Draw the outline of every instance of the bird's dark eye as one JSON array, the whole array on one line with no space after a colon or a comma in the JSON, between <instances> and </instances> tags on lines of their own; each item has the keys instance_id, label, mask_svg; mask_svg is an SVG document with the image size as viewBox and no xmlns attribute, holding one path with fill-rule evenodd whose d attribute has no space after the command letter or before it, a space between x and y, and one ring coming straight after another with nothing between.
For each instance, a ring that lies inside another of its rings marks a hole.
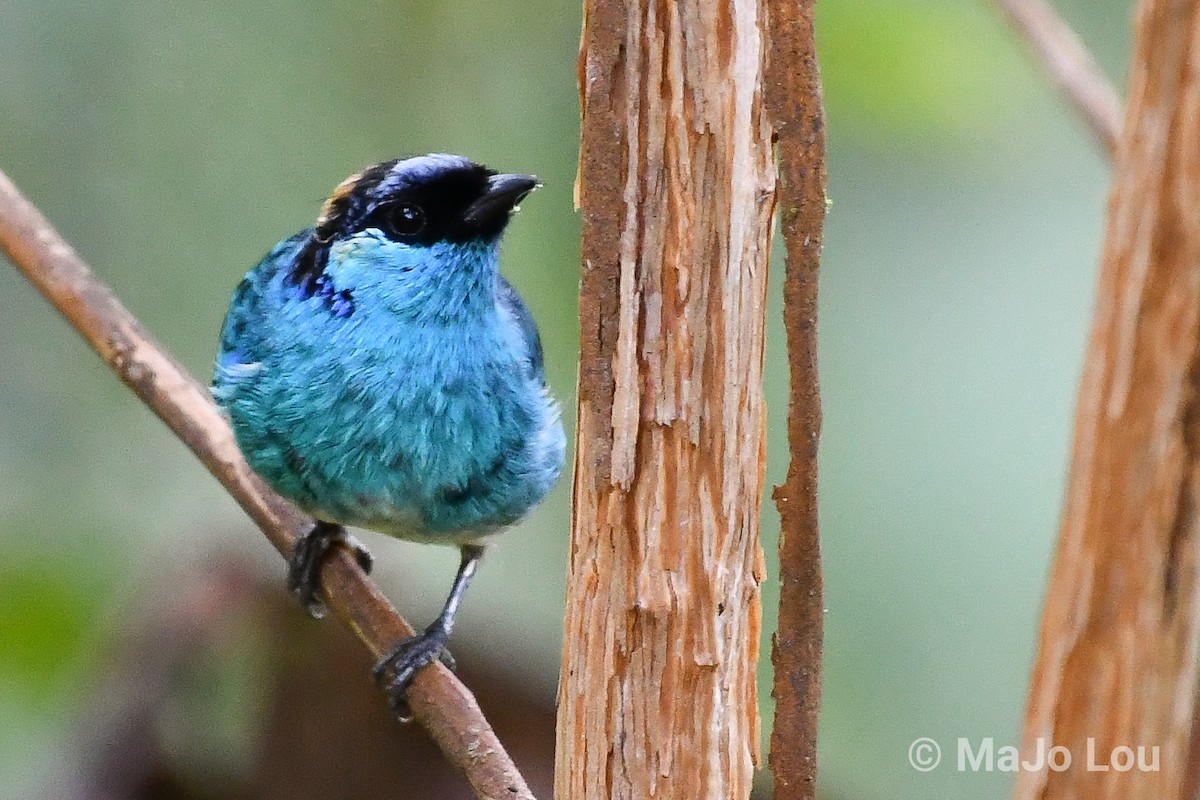
<instances>
[{"instance_id":1,"label":"bird's dark eye","mask_svg":"<svg viewBox=\"0 0 1200 800\"><path fill-rule=\"evenodd\" d=\"M393 233L402 238L407 238L416 236L422 232L426 225L426 214L419 206L409 203L402 203L394 206L387 211L387 222Z\"/></svg>"}]
</instances>

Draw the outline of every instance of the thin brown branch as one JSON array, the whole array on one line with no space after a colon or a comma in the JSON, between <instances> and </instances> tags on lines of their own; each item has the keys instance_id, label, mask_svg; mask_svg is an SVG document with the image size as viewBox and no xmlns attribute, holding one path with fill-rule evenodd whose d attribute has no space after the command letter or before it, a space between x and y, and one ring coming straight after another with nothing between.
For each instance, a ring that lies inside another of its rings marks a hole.
<instances>
[{"instance_id":1,"label":"thin brown branch","mask_svg":"<svg viewBox=\"0 0 1200 800\"><path fill-rule=\"evenodd\" d=\"M1115 156L1122 125L1122 105L1119 95L1081 40L1046 0L995 0L1012 25L1029 44L1042 67L1053 83L1066 97L1088 124L1111 158Z\"/></svg>"},{"instance_id":2,"label":"thin brown branch","mask_svg":"<svg viewBox=\"0 0 1200 800\"><path fill-rule=\"evenodd\" d=\"M821 423L817 362L817 296L819 263L826 206L825 134L821 84L815 48L813 21L814 0L772 5L768 28L770 54L766 101L778 142L779 176L777 199L785 247L784 309L790 381L788 428L791 459L785 483L775 489L774 498L781 517L780 557L781 591L778 628L773 641L775 718L769 758L777 800L812 800L816 795L816 742L821 683L823 624L823 592L817 510L817 448Z\"/></svg>"},{"instance_id":3,"label":"thin brown branch","mask_svg":"<svg viewBox=\"0 0 1200 800\"><path fill-rule=\"evenodd\" d=\"M248 467L236 447L231 431L204 388L160 347L18 189L0 171L0 246L29 280L74 327L130 389L151 408L197 456L246 511L280 553L289 555L296 537L313 524L267 488ZM411 711L452 763L463 771L479 798L492 800L534 797L479 709L472 694L444 666L437 664L418 673L409 693ZM349 552L341 548L324 563L321 588L333 613L347 624L377 658L414 632L358 566Z\"/></svg>"}]
</instances>

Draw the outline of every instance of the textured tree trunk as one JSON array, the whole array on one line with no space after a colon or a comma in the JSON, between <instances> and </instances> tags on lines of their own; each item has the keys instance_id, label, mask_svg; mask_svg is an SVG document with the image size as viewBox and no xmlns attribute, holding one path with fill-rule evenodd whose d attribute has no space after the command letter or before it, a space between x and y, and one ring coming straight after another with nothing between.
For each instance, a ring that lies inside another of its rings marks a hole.
<instances>
[{"instance_id":1,"label":"textured tree trunk","mask_svg":"<svg viewBox=\"0 0 1200 800\"><path fill-rule=\"evenodd\" d=\"M764 444L762 377L765 292L775 181L769 122L762 107L766 0L685 0L678 2L587 0L580 64L583 122L578 190L584 218L581 305L582 338L573 524L558 731L556 797L560 800L747 798L758 757L759 723L755 682L760 630L759 586L764 568L758 539Z\"/></svg>"},{"instance_id":2,"label":"textured tree trunk","mask_svg":"<svg viewBox=\"0 0 1200 800\"><path fill-rule=\"evenodd\" d=\"M1047 598L1022 743L1022 757L1032 758L1039 748L1064 747L1071 757L1070 769L1026 771L1018 776L1016 798L1191 798L1197 789L1189 770L1197 675L1197 529L1200 524L1200 65L1200 0L1144 0L1139 11L1129 104L1118 150L1094 322L1078 407L1072 465L1060 542ZM1126 753L1111 757L1117 747L1143 748L1144 765L1118 772Z\"/></svg>"}]
</instances>

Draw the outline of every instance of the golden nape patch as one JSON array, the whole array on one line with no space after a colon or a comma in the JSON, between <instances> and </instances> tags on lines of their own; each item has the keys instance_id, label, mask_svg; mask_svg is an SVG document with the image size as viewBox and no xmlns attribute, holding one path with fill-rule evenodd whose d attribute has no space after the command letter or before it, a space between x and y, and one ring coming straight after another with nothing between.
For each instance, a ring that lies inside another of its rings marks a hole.
<instances>
[{"instance_id":1,"label":"golden nape patch","mask_svg":"<svg viewBox=\"0 0 1200 800\"><path fill-rule=\"evenodd\" d=\"M323 205L316 223L317 229L322 229L335 220L344 206L343 201L352 193L363 174L359 172L348 177L337 186Z\"/></svg>"}]
</instances>

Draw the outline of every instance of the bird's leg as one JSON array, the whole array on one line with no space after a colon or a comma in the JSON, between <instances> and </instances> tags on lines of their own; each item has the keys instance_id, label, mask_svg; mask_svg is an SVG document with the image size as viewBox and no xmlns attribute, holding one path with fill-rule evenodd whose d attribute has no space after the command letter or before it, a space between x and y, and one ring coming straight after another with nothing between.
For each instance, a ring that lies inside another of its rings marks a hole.
<instances>
[{"instance_id":1,"label":"bird's leg","mask_svg":"<svg viewBox=\"0 0 1200 800\"><path fill-rule=\"evenodd\" d=\"M297 538L288 564L287 586L313 617L320 618L325 615L325 607L319 595L320 566L324 557L332 547L339 543L348 547L353 553L364 572L370 573L372 565L372 557L365 547L353 537L340 525L324 521L318 521L309 532Z\"/></svg>"},{"instance_id":2,"label":"bird's leg","mask_svg":"<svg viewBox=\"0 0 1200 800\"><path fill-rule=\"evenodd\" d=\"M450 669L454 669L454 661L445 645L452 628L459 604L474 575L484 547L477 545L463 545L461 549L461 562L452 588L441 613L421 634L402 641L377 663L373 671L375 679L384 685L392 711L403 720L412 719L406 700L407 689L417 672L436 659L442 660Z\"/></svg>"}]
</instances>

